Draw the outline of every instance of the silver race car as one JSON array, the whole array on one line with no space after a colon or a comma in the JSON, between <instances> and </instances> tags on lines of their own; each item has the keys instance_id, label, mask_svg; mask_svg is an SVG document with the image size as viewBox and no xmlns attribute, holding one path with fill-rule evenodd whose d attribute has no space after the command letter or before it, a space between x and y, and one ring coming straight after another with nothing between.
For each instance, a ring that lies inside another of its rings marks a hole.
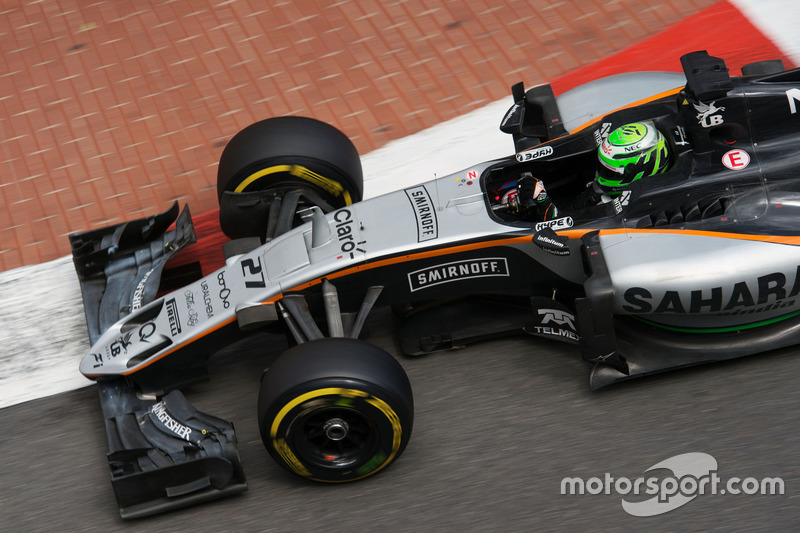
<instances>
[{"instance_id":1,"label":"silver race car","mask_svg":"<svg viewBox=\"0 0 800 533\"><path fill-rule=\"evenodd\" d=\"M410 439L414 403L408 378L393 356L361 339L363 325L375 305L393 308L400 344L406 355L422 355L501 335L526 334L571 343L590 366L592 388L659 371L747 355L800 343L800 237L796 228L800 216L799 137L800 70L785 71L779 61L760 62L743 67L742 76L732 77L722 60L697 51L682 57L684 73L633 73L595 81L555 98L550 86L512 88L514 102L500 128L513 136L515 153L506 158L476 164L460 172L363 202L360 159L350 140L333 127L309 118L281 117L260 121L235 135L221 157L218 179L221 228L232 239L224 246L226 265L211 273L173 272L164 265L195 237L188 208L179 215L177 206L157 216L71 236L75 263L81 282L92 347L79 365L82 373L97 381L108 439L112 481L123 518L134 518L239 492L246 488L232 424L194 410L178 389L206 377L206 363L216 352L254 331L286 336L292 346L264 372L258 402L259 429L268 452L286 469L309 479L334 482L356 480L379 472L399 457Z\"/></svg>"}]
</instances>

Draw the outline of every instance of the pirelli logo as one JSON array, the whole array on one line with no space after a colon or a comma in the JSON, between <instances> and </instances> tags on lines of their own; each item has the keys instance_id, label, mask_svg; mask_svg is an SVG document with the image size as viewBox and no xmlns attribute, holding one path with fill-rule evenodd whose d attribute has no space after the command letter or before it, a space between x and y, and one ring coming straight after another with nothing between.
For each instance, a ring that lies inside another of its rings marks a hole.
<instances>
[{"instance_id":1,"label":"pirelli logo","mask_svg":"<svg viewBox=\"0 0 800 533\"><path fill-rule=\"evenodd\" d=\"M409 285L412 292L449 282L475 278L492 277L509 277L509 271L506 258L479 258L475 259L457 261L433 266L412 272L408 274Z\"/></svg>"},{"instance_id":2,"label":"pirelli logo","mask_svg":"<svg viewBox=\"0 0 800 533\"><path fill-rule=\"evenodd\" d=\"M182 331L176 302L175 299L171 299L166 302L167 317L169 321L170 329L171 334L173 337L177 335Z\"/></svg>"}]
</instances>

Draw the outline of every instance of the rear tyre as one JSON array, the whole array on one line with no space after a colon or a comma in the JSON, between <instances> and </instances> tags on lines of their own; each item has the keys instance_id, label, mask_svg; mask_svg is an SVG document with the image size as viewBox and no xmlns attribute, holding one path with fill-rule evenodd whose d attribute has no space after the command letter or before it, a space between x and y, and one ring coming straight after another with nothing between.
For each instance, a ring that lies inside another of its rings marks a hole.
<instances>
[{"instance_id":1,"label":"rear tyre","mask_svg":"<svg viewBox=\"0 0 800 533\"><path fill-rule=\"evenodd\" d=\"M363 175L359 156L352 142L341 132L331 125L307 117L275 117L258 122L247 127L234 136L223 151L218 170L217 189L220 206L220 221L223 232L231 238L276 236L302 222L296 212L314 205L327 212L361 200L363 193ZM267 226L272 223L273 235L267 235ZM280 221L276 210L281 210L281 204L284 210Z\"/></svg>"},{"instance_id":2,"label":"rear tyre","mask_svg":"<svg viewBox=\"0 0 800 533\"><path fill-rule=\"evenodd\" d=\"M353 481L375 474L396 460L404 450L410 438L413 422L413 398L409 381L403 369L393 357L378 347L355 339L327 338L305 343L291 348L275 361L263 375L258 405L259 426L263 442L271 456L284 468L299 475L316 481L331 482Z\"/></svg>"}]
</instances>

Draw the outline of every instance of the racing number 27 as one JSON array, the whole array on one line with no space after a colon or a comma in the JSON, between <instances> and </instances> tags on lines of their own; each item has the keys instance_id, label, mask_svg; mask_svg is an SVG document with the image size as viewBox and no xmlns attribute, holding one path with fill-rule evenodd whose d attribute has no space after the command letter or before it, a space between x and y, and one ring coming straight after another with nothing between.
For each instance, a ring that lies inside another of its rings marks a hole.
<instances>
[{"instance_id":1,"label":"racing number 27","mask_svg":"<svg viewBox=\"0 0 800 533\"><path fill-rule=\"evenodd\" d=\"M257 263L252 259L246 259L241 262L241 265L246 288L265 288L266 286L260 257L257 257Z\"/></svg>"}]
</instances>

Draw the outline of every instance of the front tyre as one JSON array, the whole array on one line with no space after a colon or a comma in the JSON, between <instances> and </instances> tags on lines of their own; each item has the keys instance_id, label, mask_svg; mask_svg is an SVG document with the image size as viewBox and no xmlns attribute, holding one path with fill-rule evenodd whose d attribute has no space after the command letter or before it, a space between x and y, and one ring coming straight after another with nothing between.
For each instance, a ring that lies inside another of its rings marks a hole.
<instances>
[{"instance_id":1,"label":"front tyre","mask_svg":"<svg viewBox=\"0 0 800 533\"><path fill-rule=\"evenodd\" d=\"M340 338L325 338L295 346L279 357L263 375L259 398L258 417L262 440L269 453L281 466L299 475L316 481L333 482L353 481L377 473L398 458L409 441L413 422L413 398L409 381L403 369L394 358L382 349L359 340Z\"/></svg>"},{"instance_id":2,"label":"front tyre","mask_svg":"<svg viewBox=\"0 0 800 533\"><path fill-rule=\"evenodd\" d=\"M316 205L326 213L361 200L363 192L363 177L360 159L355 147L345 134L329 124L306 117L289 116L266 119L248 126L234 136L226 146L220 158L217 181L221 229L232 239L257 236L263 239L275 237L302 223L299 212Z\"/></svg>"}]
</instances>

